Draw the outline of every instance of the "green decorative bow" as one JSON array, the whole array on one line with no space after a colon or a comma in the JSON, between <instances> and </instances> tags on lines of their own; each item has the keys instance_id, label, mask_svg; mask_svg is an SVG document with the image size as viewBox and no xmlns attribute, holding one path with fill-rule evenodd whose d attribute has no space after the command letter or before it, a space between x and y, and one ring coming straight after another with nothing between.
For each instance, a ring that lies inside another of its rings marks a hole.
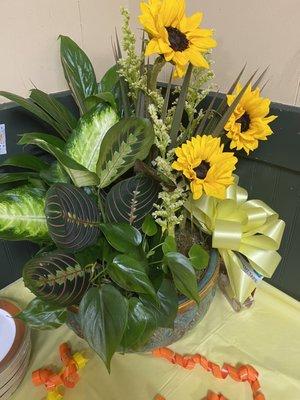
<instances>
[{"instance_id":1,"label":"green decorative bow","mask_svg":"<svg viewBox=\"0 0 300 400\"><path fill-rule=\"evenodd\" d=\"M255 288L258 281L264 277L271 277L280 262L281 258L277 251L279 249L283 233L286 225L271 208L260 200L247 200L248 194L246 190L234 184L227 189L226 198L221 200L203 195L197 202L191 198L186 202L185 206L198 221L205 232L212 235L212 247L218 249L226 267L232 291L232 296L242 303L247 299Z\"/></svg>"}]
</instances>

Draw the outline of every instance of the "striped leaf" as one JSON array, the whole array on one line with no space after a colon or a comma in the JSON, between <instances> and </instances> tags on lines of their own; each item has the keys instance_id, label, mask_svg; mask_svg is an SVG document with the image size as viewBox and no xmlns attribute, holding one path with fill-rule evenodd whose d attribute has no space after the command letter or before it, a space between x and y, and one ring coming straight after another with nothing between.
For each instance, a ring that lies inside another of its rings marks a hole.
<instances>
[{"instance_id":1,"label":"striped leaf","mask_svg":"<svg viewBox=\"0 0 300 400\"><path fill-rule=\"evenodd\" d=\"M127 222L139 229L141 228L143 221L147 215L151 214L154 208L153 204L157 201L160 188L160 185L155 181L149 177L139 174L139 175L123 180L112 187L107 196L105 204L107 218L109 222Z\"/></svg>"},{"instance_id":2,"label":"striped leaf","mask_svg":"<svg viewBox=\"0 0 300 400\"><path fill-rule=\"evenodd\" d=\"M100 154L97 166L97 173L100 179L100 188L106 187L131 168L132 168L136 160L142 160L146 158L154 141L154 133L152 125L150 121L146 119L130 117L132 118L123 118L108 131L103 139L100 149Z\"/></svg>"},{"instance_id":3,"label":"striped leaf","mask_svg":"<svg viewBox=\"0 0 300 400\"><path fill-rule=\"evenodd\" d=\"M110 128L118 122L118 117L116 112L111 106L103 106L93 110L86 114L80 119L78 124L68 141L66 147L66 154L77 162L82 165L90 171L95 172L97 163L99 156L100 146L105 135Z\"/></svg>"},{"instance_id":4,"label":"striped leaf","mask_svg":"<svg viewBox=\"0 0 300 400\"><path fill-rule=\"evenodd\" d=\"M59 183L52 186L48 191L46 197L46 204L45 211L49 232L52 239L58 247L72 252L78 251L86 247L95 243L99 234L99 229L100 215L96 205L87 194L83 190L68 184Z\"/></svg>"},{"instance_id":5,"label":"striped leaf","mask_svg":"<svg viewBox=\"0 0 300 400\"><path fill-rule=\"evenodd\" d=\"M55 252L45 253L35 257L25 264L23 271L23 277L25 286L31 290L37 297L53 305L63 307L71 305L78 304L90 285L90 281L93 276L96 266L92 264L83 267L78 263L73 255L67 254L60 251L53 251Z\"/></svg>"}]
</instances>

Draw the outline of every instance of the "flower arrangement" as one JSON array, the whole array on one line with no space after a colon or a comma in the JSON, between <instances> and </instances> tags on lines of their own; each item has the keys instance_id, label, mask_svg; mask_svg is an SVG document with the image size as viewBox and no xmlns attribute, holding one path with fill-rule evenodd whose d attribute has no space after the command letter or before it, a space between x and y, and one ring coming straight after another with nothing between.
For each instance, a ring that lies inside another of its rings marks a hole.
<instances>
[{"instance_id":1,"label":"flower arrangement","mask_svg":"<svg viewBox=\"0 0 300 400\"><path fill-rule=\"evenodd\" d=\"M187 17L184 0L150 0L141 4L140 22L143 28L142 47L140 54L136 52L136 39L130 27L130 17L127 9L123 9L122 44L117 36L112 48L116 62L98 84L93 67L86 54L68 37L60 36L62 65L65 77L80 114L74 116L57 98L34 88L28 100L7 92L0 93L47 123L47 133L24 133L18 144L39 147L42 151L40 157L25 152L9 157L3 165L17 167L17 171L0 173L0 182L4 185L0 197L0 237L9 240L30 240L41 245L41 251L24 265L23 282L37 296L19 316L33 328L52 329L66 322L72 314L79 326L83 336L108 367L115 351L129 351L141 349L158 328L173 328L182 296L199 304L198 285L209 262L211 249L217 249L225 265L230 283L228 294L243 304L263 276L271 276L280 261L278 250L285 225L273 210L260 200L247 200L247 191L237 186L237 176L233 174L239 159L232 150L242 150L248 154L272 133L270 124L277 117L270 115L270 100L262 97L258 87L265 73L253 83L253 75L243 87L240 83L244 68L223 100L215 94L205 109L202 102L212 88L211 51L216 45L212 30L201 28L202 12ZM170 69L170 78L167 86L157 86L158 76L164 67ZM178 85L176 78L183 78L182 86Z\"/></svg>"}]
</instances>

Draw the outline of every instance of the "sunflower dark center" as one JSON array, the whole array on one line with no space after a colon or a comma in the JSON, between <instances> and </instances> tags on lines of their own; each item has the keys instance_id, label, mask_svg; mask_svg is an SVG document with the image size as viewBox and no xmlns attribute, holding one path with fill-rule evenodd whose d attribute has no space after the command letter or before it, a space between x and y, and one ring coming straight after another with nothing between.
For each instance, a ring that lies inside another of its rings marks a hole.
<instances>
[{"instance_id":1,"label":"sunflower dark center","mask_svg":"<svg viewBox=\"0 0 300 400\"><path fill-rule=\"evenodd\" d=\"M179 51L181 52L187 49L189 45L189 42L186 36L186 35L176 28L172 27L166 27L167 33L168 31L168 36L171 48L175 51Z\"/></svg>"},{"instance_id":2,"label":"sunflower dark center","mask_svg":"<svg viewBox=\"0 0 300 400\"><path fill-rule=\"evenodd\" d=\"M248 113L246 111L236 122L241 124L241 132L245 132L249 130L250 124L250 117Z\"/></svg>"},{"instance_id":3,"label":"sunflower dark center","mask_svg":"<svg viewBox=\"0 0 300 400\"><path fill-rule=\"evenodd\" d=\"M197 178L201 179L205 179L206 176L208 171L210 168L210 163L206 162L207 161L202 161L199 166L197 166L194 170L196 173Z\"/></svg>"}]
</instances>

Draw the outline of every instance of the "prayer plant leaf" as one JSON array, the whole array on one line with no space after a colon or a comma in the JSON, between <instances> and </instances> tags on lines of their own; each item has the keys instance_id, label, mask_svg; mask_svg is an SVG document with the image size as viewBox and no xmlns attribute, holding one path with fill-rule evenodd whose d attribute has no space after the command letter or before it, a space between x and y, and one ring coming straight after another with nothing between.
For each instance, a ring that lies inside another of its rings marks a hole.
<instances>
[{"instance_id":1,"label":"prayer plant leaf","mask_svg":"<svg viewBox=\"0 0 300 400\"><path fill-rule=\"evenodd\" d=\"M80 324L82 328L84 337L87 341L92 349L100 356L109 371L112 357L119 347L127 324L128 306L128 302L114 286L106 284L98 288L91 288L84 296L80 304L79 310Z\"/></svg>"},{"instance_id":2,"label":"prayer plant leaf","mask_svg":"<svg viewBox=\"0 0 300 400\"><path fill-rule=\"evenodd\" d=\"M193 267L189 259L182 254L174 252L170 252L165 255L165 260L172 274L175 286L179 291L187 297L199 303L198 291L197 280L195 272Z\"/></svg>"},{"instance_id":3,"label":"prayer plant leaf","mask_svg":"<svg viewBox=\"0 0 300 400\"><path fill-rule=\"evenodd\" d=\"M66 139L68 135L58 122L47 112L32 101L28 99L22 97L9 92L0 91L0 95L16 103L21 107L27 111L31 113L55 129L60 135L64 139Z\"/></svg>"},{"instance_id":4,"label":"prayer plant leaf","mask_svg":"<svg viewBox=\"0 0 300 400\"><path fill-rule=\"evenodd\" d=\"M85 53L70 37L60 35L60 39L61 43L60 48L61 61L66 79L74 99L77 104L81 114L85 113L87 110L85 104L85 98L98 93L98 86L94 69L89 59Z\"/></svg>"},{"instance_id":5,"label":"prayer plant leaf","mask_svg":"<svg viewBox=\"0 0 300 400\"><path fill-rule=\"evenodd\" d=\"M72 185L62 183L53 185L48 191L46 197L46 201L45 212L50 236L57 246L70 252L78 251L95 243L100 233L99 229L100 215L97 206L85 192L82 188L77 188Z\"/></svg>"},{"instance_id":6,"label":"prayer plant leaf","mask_svg":"<svg viewBox=\"0 0 300 400\"><path fill-rule=\"evenodd\" d=\"M148 119L136 118L132 117L122 119L107 132L101 143L99 159L97 165L97 174L100 180L100 187L102 188L106 187L131 168L133 167L136 160L143 160L148 156L150 149L154 142L154 131L151 123Z\"/></svg>"},{"instance_id":7,"label":"prayer plant leaf","mask_svg":"<svg viewBox=\"0 0 300 400\"><path fill-rule=\"evenodd\" d=\"M118 117L116 112L111 106L104 105L87 113L82 117L80 119L77 126L74 130L66 145L66 154L91 172L95 172L97 163L99 156L100 147L103 139L110 128L118 122Z\"/></svg>"},{"instance_id":8,"label":"prayer plant leaf","mask_svg":"<svg viewBox=\"0 0 300 400\"><path fill-rule=\"evenodd\" d=\"M38 157L30 154L16 154L8 158L3 162L2 162L1 166L13 166L21 168L24 168L39 172L47 168L49 168L49 165L43 161Z\"/></svg>"},{"instance_id":9,"label":"prayer plant leaf","mask_svg":"<svg viewBox=\"0 0 300 400\"><path fill-rule=\"evenodd\" d=\"M30 240L36 242L49 241L49 237L45 213L44 214L45 196L46 192L42 189L25 185L17 188L2 192L0 195L0 238L8 240Z\"/></svg>"},{"instance_id":10,"label":"prayer plant leaf","mask_svg":"<svg viewBox=\"0 0 300 400\"><path fill-rule=\"evenodd\" d=\"M29 144L36 145L54 156L70 177L74 184L74 185L79 187L86 186L93 186L98 184L99 180L96 174L88 170L83 166L70 157L60 148L55 145L58 138L52 139L55 138L50 135L39 134L38 133L34 134L24 134L18 144Z\"/></svg>"},{"instance_id":11,"label":"prayer plant leaf","mask_svg":"<svg viewBox=\"0 0 300 400\"><path fill-rule=\"evenodd\" d=\"M48 303L60 307L65 307L78 304L90 285L96 265L94 264L89 264L82 267L77 261L74 256L57 250L49 253L44 253L33 258L25 264L23 271L23 278L25 286L39 298Z\"/></svg>"},{"instance_id":12,"label":"prayer plant leaf","mask_svg":"<svg viewBox=\"0 0 300 400\"><path fill-rule=\"evenodd\" d=\"M24 310L15 317L16 318L20 319L26 323L26 325L33 329L45 330L50 329L54 329L58 328L66 322L67 316L67 312L65 308L59 307L54 306L38 298L35 298L30 302Z\"/></svg>"},{"instance_id":13,"label":"prayer plant leaf","mask_svg":"<svg viewBox=\"0 0 300 400\"><path fill-rule=\"evenodd\" d=\"M130 256L125 254L115 256L112 263L108 267L108 272L112 280L116 283L122 288L128 291L147 294L152 298L156 299L156 294L153 286L146 272L145 268L141 262Z\"/></svg>"},{"instance_id":14,"label":"prayer plant leaf","mask_svg":"<svg viewBox=\"0 0 300 400\"><path fill-rule=\"evenodd\" d=\"M157 200L160 187L158 183L149 177L140 174L130 178L120 181L111 188L106 198L105 203L106 215L109 222L127 222L138 229L140 229L146 216L151 214L154 208L154 204Z\"/></svg>"}]
</instances>

